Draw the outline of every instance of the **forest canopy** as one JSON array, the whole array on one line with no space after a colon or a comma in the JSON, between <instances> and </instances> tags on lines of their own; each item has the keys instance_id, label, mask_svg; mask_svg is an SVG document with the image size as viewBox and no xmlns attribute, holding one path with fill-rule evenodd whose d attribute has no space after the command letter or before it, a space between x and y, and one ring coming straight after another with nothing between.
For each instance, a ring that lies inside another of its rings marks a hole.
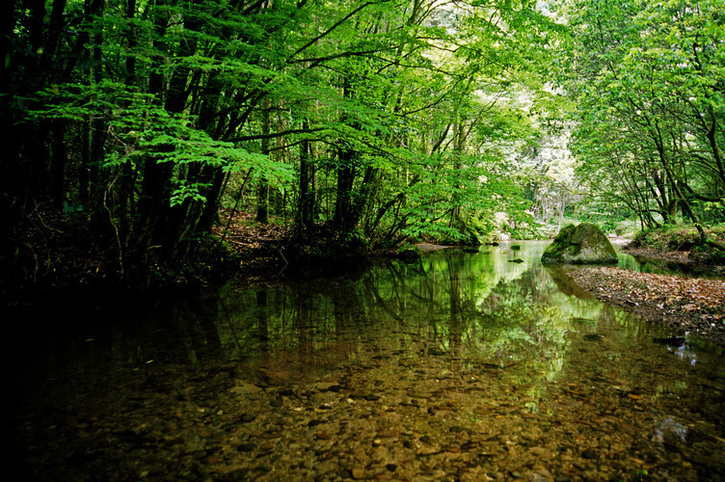
<instances>
[{"instance_id":1,"label":"forest canopy","mask_svg":"<svg viewBox=\"0 0 725 482\"><path fill-rule=\"evenodd\" d=\"M2 126L9 135L0 169L0 196L10 221L3 226L3 262L9 273L37 257L22 235L31 227L45 226L49 210L81 221L92 230L92 249L105 253L118 281L136 283L156 264L191 257L219 220L219 211L254 210L256 222L289 221L291 238L305 243L325 225L340 243L362 238L368 247L393 247L415 238L472 244L498 230L520 238L538 236L538 222L602 213L612 219L636 215L646 228L684 218L697 224L723 221L725 176L722 160L725 44L724 9L720 1L574 0L548 3L525 0L260 0L11 0L2 4Z\"/></svg>"},{"instance_id":2,"label":"forest canopy","mask_svg":"<svg viewBox=\"0 0 725 482\"><path fill-rule=\"evenodd\" d=\"M581 176L590 179L594 192L610 210L614 199L621 209L635 213L644 227L656 227L683 219L699 226L722 222L725 215L725 165L723 160L725 107L725 4L720 0L688 1L604 1L573 1L566 8L572 43L566 47L565 86L576 103L578 113L573 145Z\"/></svg>"}]
</instances>

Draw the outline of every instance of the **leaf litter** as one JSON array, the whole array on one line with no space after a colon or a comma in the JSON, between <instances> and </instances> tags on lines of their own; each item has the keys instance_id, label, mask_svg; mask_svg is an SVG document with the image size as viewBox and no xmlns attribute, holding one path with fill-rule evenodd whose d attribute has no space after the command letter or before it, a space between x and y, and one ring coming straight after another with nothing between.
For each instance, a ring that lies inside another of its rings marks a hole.
<instances>
[{"instance_id":1,"label":"leaf litter","mask_svg":"<svg viewBox=\"0 0 725 482\"><path fill-rule=\"evenodd\" d=\"M695 333L725 344L725 281L714 279L684 277L668 275L645 273L610 267L593 267L573 271L569 274L577 284L595 296L599 300L619 306L625 309L639 314L651 321L661 322L678 329L682 332Z\"/></svg>"}]
</instances>

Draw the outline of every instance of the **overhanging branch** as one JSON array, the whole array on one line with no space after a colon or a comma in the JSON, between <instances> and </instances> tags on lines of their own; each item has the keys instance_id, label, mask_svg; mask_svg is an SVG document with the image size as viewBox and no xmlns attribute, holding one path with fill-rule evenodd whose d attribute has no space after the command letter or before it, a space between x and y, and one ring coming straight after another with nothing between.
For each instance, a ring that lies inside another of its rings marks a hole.
<instances>
[{"instance_id":1,"label":"overhanging branch","mask_svg":"<svg viewBox=\"0 0 725 482\"><path fill-rule=\"evenodd\" d=\"M229 142L242 142L256 140L260 140L278 138L296 134L309 134L318 132L324 130L324 128L315 128L311 129L294 129L283 131L267 134L263 134L235 137L237 138L228 139Z\"/></svg>"}]
</instances>

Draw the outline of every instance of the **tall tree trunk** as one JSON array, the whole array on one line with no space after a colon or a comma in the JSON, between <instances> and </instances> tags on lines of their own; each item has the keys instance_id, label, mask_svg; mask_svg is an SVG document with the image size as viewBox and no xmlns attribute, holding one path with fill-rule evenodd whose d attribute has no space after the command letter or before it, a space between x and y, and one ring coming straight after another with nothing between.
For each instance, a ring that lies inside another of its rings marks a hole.
<instances>
[{"instance_id":1,"label":"tall tree trunk","mask_svg":"<svg viewBox=\"0 0 725 482\"><path fill-rule=\"evenodd\" d=\"M256 221L262 224L267 224L269 221L269 184L267 178L260 178L257 190L257 206ZM269 155L270 149L270 141L267 137L270 132L271 117L270 114L271 105L268 98L265 98L262 106L262 136L263 134L261 149L261 154Z\"/></svg>"},{"instance_id":2,"label":"tall tree trunk","mask_svg":"<svg viewBox=\"0 0 725 482\"><path fill-rule=\"evenodd\" d=\"M83 122L81 129L81 152L80 167L78 177L78 181L79 185L78 190L79 201L84 205L88 205L90 198L90 155L91 123L90 119Z\"/></svg>"},{"instance_id":3,"label":"tall tree trunk","mask_svg":"<svg viewBox=\"0 0 725 482\"><path fill-rule=\"evenodd\" d=\"M90 120L90 155L87 167L88 171L88 189L90 209L93 219L101 225L99 218L107 219L105 214L99 215L102 208L103 193L106 187L101 181L100 170L105 156L106 128L106 123L103 119L98 118ZM104 79L103 62L103 33L100 29L92 37L90 45L92 62L90 74L92 82L99 83ZM103 15L106 0L95 1L98 6L97 14Z\"/></svg>"},{"instance_id":4,"label":"tall tree trunk","mask_svg":"<svg viewBox=\"0 0 725 482\"><path fill-rule=\"evenodd\" d=\"M136 180L134 165L130 159L125 161L121 167L120 180L118 191L119 200L118 205L119 231L119 237L123 246L127 246L133 224L133 219L135 212L135 197L134 188ZM127 0L126 7L126 18L128 22L129 28L126 38L129 51L133 51L137 46L137 29L133 22L136 15L137 4L137 0ZM136 61L136 55L129 55L126 60L125 67L126 71L125 80L126 85L133 86L137 84Z\"/></svg>"},{"instance_id":5,"label":"tall tree trunk","mask_svg":"<svg viewBox=\"0 0 725 482\"><path fill-rule=\"evenodd\" d=\"M297 213L297 230L300 237L304 238L311 233L314 225L315 217L315 202L314 177L314 166L312 156L311 145L309 140L305 139L300 144L300 167L299 190L299 203ZM303 124L303 129L307 129L310 126L306 120Z\"/></svg>"},{"instance_id":6,"label":"tall tree trunk","mask_svg":"<svg viewBox=\"0 0 725 482\"><path fill-rule=\"evenodd\" d=\"M219 204L223 190L225 177L225 173L220 169L212 167L207 167L209 175L212 179L212 188L206 192L206 202L201 216L195 229L199 233L209 232L218 216L218 210Z\"/></svg>"},{"instance_id":7,"label":"tall tree trunk","mask_svg":"<svg viewBox=\"0 0 725 482\"><path fill-rule=\"evenodd\" d=\"M664 144L659 125L655 122L654 127L653 136L660 161L666 173L672 187L674 193L679 201L683 213L690 217L698 232L701 241L704 245L707 240L707 236L700 222L698 217L693 210L683 191L680 186L683 181L676 176L669 162L665 145Z\"/></svg>"},{"instance_id":8,"label":"tall tree trunk","mask_svg":"<svg viewBox=\"0 0 725 482\"><path fill-rule=\"evenodd\" d=\"M137 36L136 28L133 22L136 12L137 5L135 0L127 0L126 9L126 18L128 19L129 29L126 39L128 43L128 48L130 52L134 51L137 46L136 36ZM125 66L126 72L126 85L136 85L136 55L129 55L126 60Z\"/></svg>"},{"instance_id":9,"label":"tall tree trunk","mask_svg":"<svg viewBox=\"0 0 725 482\"><path fill-rule=\"evenodd\" d=\"M723 161L723 155L717 137L717 133L719 129L719 124L715 113L712 107L710 107L710 115L712 119L711 123L706 133L706 136L708 140L713 157L716 163L718 178L721 188L725 188L725 161Z\"/></svg>"},{"instance_id":10,"label":"tall tree trunk","mask_svg":"<svg viewBox=\"0 0 725 482\"><path fill-rule=\"evenodd\" d=\"M139 276L144 277L144 272L149 263L148 256L152 246L159 246L156 242L167 229L168 213L170 206L170 186L173 170L173 163L163 162L158 162L157 156L150 152L145 158L143 162L141 191L139 196L138 211L129 242L129 246L135 258L134 264L140 268ZM155 96L154 103L162 104L164 96L164 80L158 65L156 69L152 69L148 79L148 91ZM157 38L163 38L168 20L168 13L164 7L166 0L157 0L155 7L153 23ZM161 53L167 50L166 45L159 41L154 41L154 48ZM160 151L173 149L173 146L164 146ZM159 64L163 63L163 58L155 58Z\"/></svg>"},{"instance_id":11,"label":"tall tree trunk","mask_svg":"<svg viewBox=\"0 0 725 482\"><path fill-rule=\"evenodd\" d=\"M175 256L180 247L180 240L184 233L195 229L187 225L193 218L195 222L199 216L192 213L192 202L185 202L171 206L172 185L174 177L174 163L160 161L154 154L148 156L144 162L144 180L139 205L139 217L133 237L137 250L141 253L145 253L153 246L161 247L160 253L162 257L169 259ZM178 68L172 74L167 84L160 70L153 71L149 78L149 91L156 95L156 103L163 103L164 109L173 115L182 113L186 107L190 91L187 85L190 73L188 68ZM169 0L157 0L157 8L155 12L154 25L158 38L163 38L168 27L170 12L165 6ZM175 54L182 57L193 54L197 45L192 41L187 41L180 44ZM203 174L203 169L192 165L186 172L188 182L198 182ZM168 52L172 47L158 40L154 45L159 52ZM170 152L176 148L172 144L158 147L159 152ZM189 18L187 26L192 30L198 28L197 21ZM156 60L161 64L165 60L159 56ZM140 255L145 258L145 254Z\"/></svg>"},{"instance_id":12,"label":"tall tree trunk","mask_svg":"<svg viewBox=\"0 0 725 482\"><path fill-rule=\"evenodd\" d=\"M51 173L51 193L54 206L59 209L62 209L65 201L65 169L67 158L66 142L65 137L66 134L65 121L61 119L53 122L53 139Z\"/></svg>"},{"instance_id":13,"label":"tall tree trunk","mask_svg":"<svg viewBox=\"0 0 725 482\"><path fill-rule=\"evenodd\" d=\"M218 114L219 101L222 96L221 84L216 77L216 74L212 74L206 83L203 97L198 101L199 127L209 133L214 139L222 138L225 121ZM219 202L225 185L224 181L227 175L221 169L207 165L204 170L204 176L207 182L211 182L211 188L204 193L206 200L202 213L195 227L196 233L204 233L210 231L218 215Z\"/></svg>"},{"instance_id":14,"label":"tall tree trunk","mask_svg":"<svg viewBox=\"0 0 725 482\"><path fill-rule=\"evenodd\" d=\"M23 217L19 209L21 193L17 184L18 174L17 169L21 162L19 154L18 129L15 124L13 100L15 90L12 79L12 74L16 66L15 52L13 50L12 40L15 36L15 5L17 0L7 0L0 3L0 92L11 94L0 96L0 132L6 133L3 157L0 161L0 210L4 217L4 222L0 222L0 270L5 274L11 271L11 259L15 259L13 246L10 237L13 228L22 221Z\"/></svg>"},{"instance_id":15,"label":"tall tree trunk","mask_svg":"<svg viewBox=\"0 0 725 482\"><path fill-rule=\"evenodd\" d=\"M353 188L357 171L357 167L353 164L358 161L355 158L356 154L351 148L339 149L338 158L340 165L337 169L337 189L335 203L335 210L333 220L334 224L343 232L351 231L354 227L352 220L353 216Z\"/></svg>"},{"instance_id":16,"label":"tall tree trunk","mask_svg":"<svg viewBox=\"0 0 725 482\"><path fill-rule=\"evenodd\" d=\"M268 180L262 177L259 181L257 188L257 202L256 221L261 224L269 224L269 187Z\"/></svg>"},{"instance_id":17,"label":"tall tree trunk","mask_svg":"<svg viewBox=\"0 0 725 482\"><path fill-rule=\"evenodd\" d=\"M455 166L455 169L460 172L463 168L461 160L463 153L465 144L464 125L462 119L458 118L456 121L454 128L455 137L454 154L457 158ZM464 228L463 224L463 220L461 216L461 209L458 191L462 188L457 183L454 187L454 193L451 202L452 208L450 214L450 221L449 226L455 229L459 229Z\"/></svg>"}]
</instances>

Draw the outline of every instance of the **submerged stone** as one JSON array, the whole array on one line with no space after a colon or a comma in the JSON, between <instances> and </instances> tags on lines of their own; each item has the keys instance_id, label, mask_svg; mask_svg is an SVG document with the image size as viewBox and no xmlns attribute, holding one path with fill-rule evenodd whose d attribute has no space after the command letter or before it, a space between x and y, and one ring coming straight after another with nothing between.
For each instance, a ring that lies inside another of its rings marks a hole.
<instances>
[{"instance_id":1,"label":"submerged stone","mask_svg":"<svg viewBox=\"0 0 725 482\"><path fill-rule=\"evenodd\" d=\"M680 347L686 344L686 340L685 337L679 336L671 336L664 338L655 338L653 341L658 344L663 345L674 347Z\"/></svg>"},{"instance_id":2,"label":"submerged stone","mask_svg":"<svg viewBox=\"0 0 725 482\"><path fill-rule=\"evenodd\" d=\"M547 263L592 264L612 264L617 262L617 255L612 245L598 227L590 223L582 223L578 225L569 225L562 229L543 253L542 262Z\"/></svg>"}]
</instances>

